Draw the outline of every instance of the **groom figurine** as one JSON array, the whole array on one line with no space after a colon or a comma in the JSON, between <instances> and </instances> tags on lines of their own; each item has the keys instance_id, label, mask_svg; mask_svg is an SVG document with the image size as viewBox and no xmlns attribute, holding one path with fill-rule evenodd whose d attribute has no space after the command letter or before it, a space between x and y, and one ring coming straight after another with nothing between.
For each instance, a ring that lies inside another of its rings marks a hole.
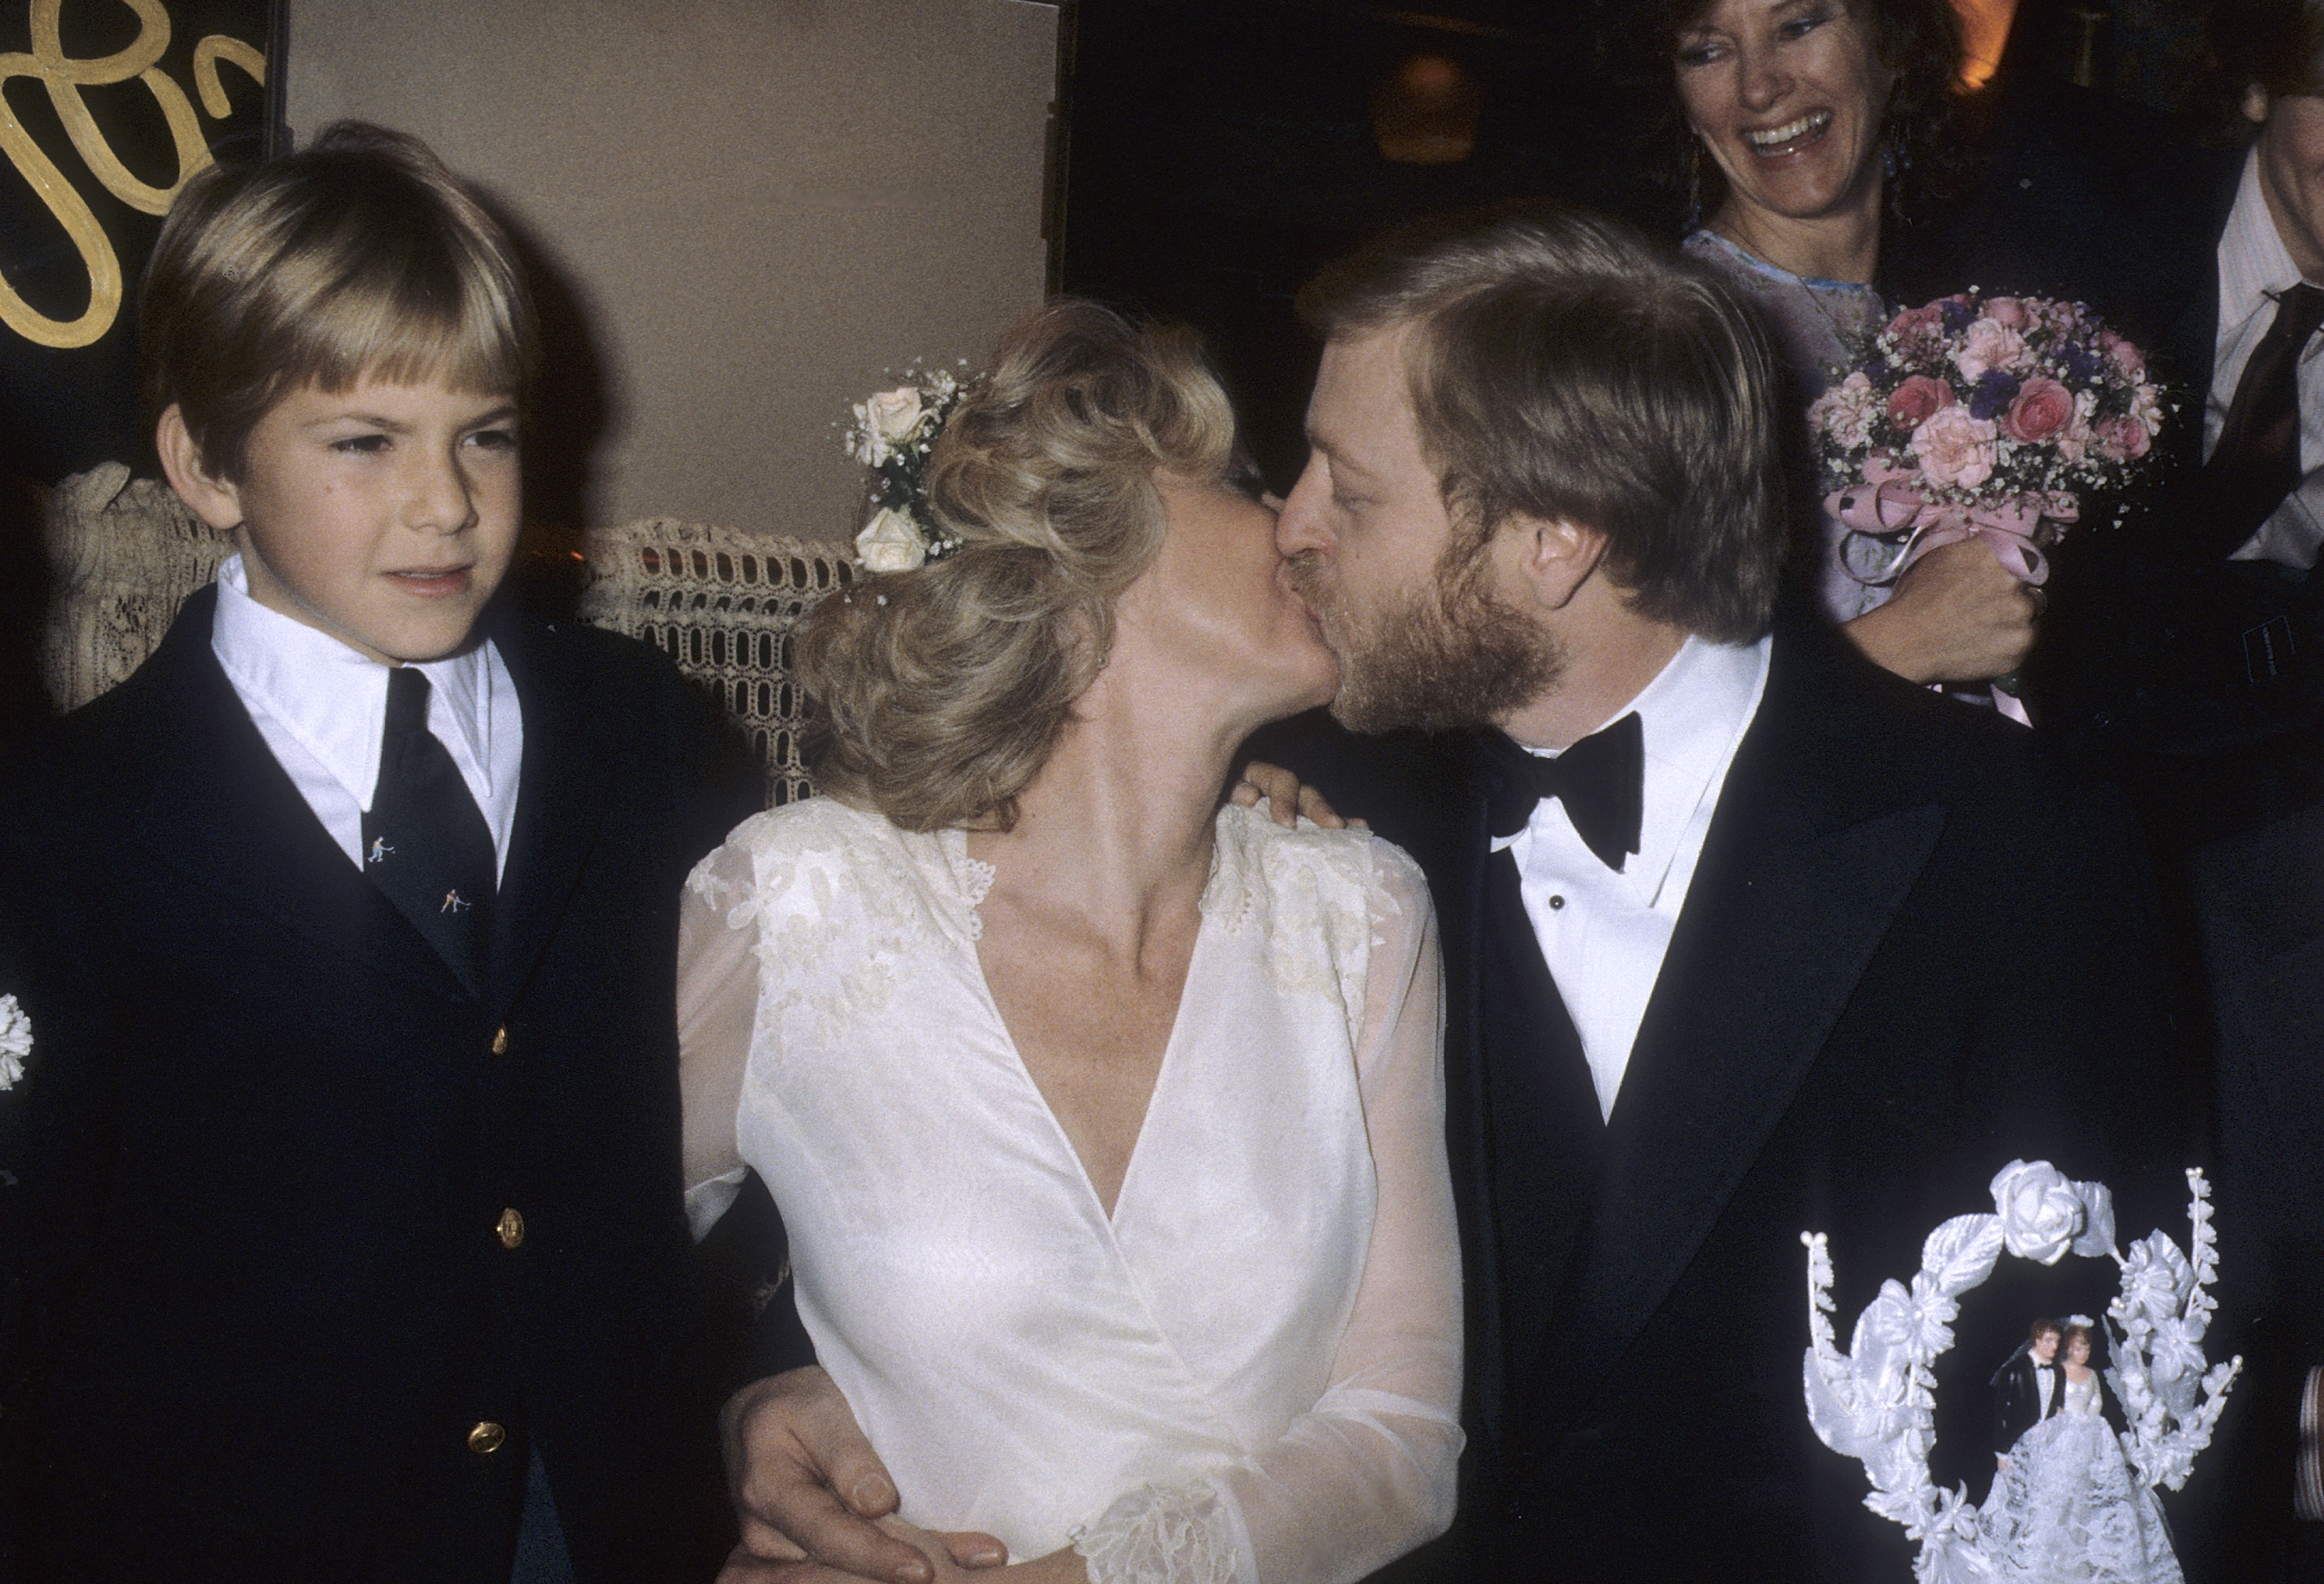
<instances>
[{"instance_id":1,"label":"groom figurine","mask_svg":"<svg viewBox=\"0 0 2324 1584\"><path fill-rule=\"evenodd\" d=\"M2025 1432L2058 1410L2063 1398L2058 1384L2061 1368L2055 1361L2061 1333L2058 1322L2045 1317L2034 1321L2027 1345L2010 1358L1993 1377L1995 1416L1994 1450L1999 1468L2008 1467L2008 1452Z\"/></svg>"},{"instance_id":2,"label":"groom figurine","mask_svg":"<svg viewBox=\"0 0 2324 1584\"><path fill-rule=\"evenodd\" d=\"M2022 729L1882 674L1818 622L1773 620L1789 523L1774 367L1763 334L1720 287L1620 226L1566 211L1506 209L1394 234L1310 284L1300 306L1326 343L1308 418L1312 459L1282 511L1277 539L1342 666L1338 720L1297 723L1261 748L1419 860L1430 880L1446 967L1446 1109L1468 1303L1462 1493L1453 1532L1388 1570L1399 1578L1844 1580L1906 1576L1902 1527L1865 1510L1865 1473L1809 1430L1801 1373L1810 1338L1803 1232L1829 1233L1843 1316L1920 1266L1923 1238L1950 1216L1992 1211L1991 1178L2019 1157L2110 1184L2127 1229L2183 1213L2181 1108L2164 1045L2145 871L2116 801L2052 774ZM893 1497L828 1390L793 1381L781 1399L749 1398L731 1445L746 1515L828 1562L904 1581L927 1573L847 1519Z\"/></svg>"}]
</instances>

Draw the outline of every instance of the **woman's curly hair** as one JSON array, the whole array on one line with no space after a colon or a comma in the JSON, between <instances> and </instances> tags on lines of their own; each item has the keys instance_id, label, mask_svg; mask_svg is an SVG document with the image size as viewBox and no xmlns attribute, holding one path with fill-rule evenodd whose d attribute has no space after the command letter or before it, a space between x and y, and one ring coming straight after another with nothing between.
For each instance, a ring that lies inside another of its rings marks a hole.
<instances>
[{"instance_id":1,"label":"woman's curly hair","mask_svg":"<svg viewBox=\"0 0 2324 1584\"><path fill-rule=\"evenodd\" d=\"M1026 317L1003 336L988 373L953 412L930 454L927 507L961 548L910 572L876 576L822 603L799 630L798 668L813 709L804 747L821 788L913 831L1015 822L1017 797L1048 758L1075 702L1098 675L1111 641L1114 601L1154 559L1165 526L1157 471L1213 482L1230 474L1235 447L1233 411L1193 331L1138 324L1093 302L1060 299Z\"/></svg>"}]
</instances>

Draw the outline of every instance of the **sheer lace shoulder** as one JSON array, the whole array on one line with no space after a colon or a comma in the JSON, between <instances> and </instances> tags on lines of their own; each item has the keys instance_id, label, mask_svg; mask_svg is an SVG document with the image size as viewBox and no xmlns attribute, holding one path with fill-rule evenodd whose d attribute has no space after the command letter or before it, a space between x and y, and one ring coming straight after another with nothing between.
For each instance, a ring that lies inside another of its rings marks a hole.
<instances>
[{"instance_id":1,"label":"sheer lace shoulder","mask_svg":"<svg viewBox=\"0 0 2324 1584\"><path fill-rule=\"evenodd\" d=\"M1285 994L1324 995L1339 1002L1351 1042L1360 1038L1366 1017L1367 990L1375 947L1392 946L1425 906L1425 882L1403 852L1361 830L1327 830L1304 821L1295 829L1285 829L1259 809L1228 806L1218 819L1213 874L1202 899L1204 914L1235 935L1255 930L1264 943L1270 979Z\"/></svg>"},{"instance_id":2,"label":"sheer lace shoulder","mask_svg":"<svg viewBox=\"0 0 2324 1584\"><path fill-rule=\"evenodd\" d=\"M910 982L909 963L928 953L950 951L976 939L981 929L975 909L991 882L990 867L968 859L960 832L918 833L899 831L878 815L816 797L756 816L737 829L721 853L697 870L695 881L713 901L725 900L729 924L756 923L758 958L782 970L763 977L758 1011L760 1027L804 1007L827 1033L842 1019L859 1024L881 1013ZM720 859L738 849L749 858L747 879Z\"/></svg>"},{"instance_id":3,"label":"sheer lace shoulder","mask_svg":"<svg viewBox=\"0 0 2324 1584\"><path fill-rule=\"evenodd\" d=\"M786 1018L806 1018L806 1033L819 1037L882 1011L909 990L912 961L976 939L976 908L991 879L989 867L968 859L959 832L918 834L899 831L878 815L828 798L811 798L752 817L690 873L681 908L678 994L687 1204L695 1233L701 1236L731 1202L743 1175L733 1123L751 1051L782 1047L761 1035Z\"/></svg>"}]
</instances>

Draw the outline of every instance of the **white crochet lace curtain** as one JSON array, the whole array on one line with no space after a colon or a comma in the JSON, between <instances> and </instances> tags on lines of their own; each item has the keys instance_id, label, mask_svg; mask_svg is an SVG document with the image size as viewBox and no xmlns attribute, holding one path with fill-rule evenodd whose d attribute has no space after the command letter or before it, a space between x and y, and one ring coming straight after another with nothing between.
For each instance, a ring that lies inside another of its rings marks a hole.
<instances>
[{"instance_id":1,"label":"white crochet lace curtain","mask_svg":"<svg viewBox=\"0 0 2324 1584\"><path fill-rule=\"evenodd\" d=\"M584 535L592 577L577 611L583 621L657 644L688 675L710 687L732 719L748 734L768 769L770 806L808 796L814 788L800 755L799 732L806 707L793 673L792 629L824 594L852 581L853 565L834 552L787 537L752 535L729 529L653 519Z\"/></svg>"},{"instance_id":2,"label":"white crochet lace curtain","mask_svg":"<svg viewBox=\"0 0 2324 1584\"><path fill-rule=\"evenodd\" d=\"M818 598L852 580L853 567L841 554L796 539L658 518L586 533L584 546L591 576L577 613L589 623L654 643L714 695L751 741L766 767L770 806L807 796L813 789L798 745L805 705L792 674L791 630ZM127 677L155 647L185 598L212 579L233 544L198 519L161 482L132 479L127 466L113 462L65 480L48 493L42 530L52 588L41 650L44 682L57 709L77 708Z\"/></svg>"}]
</instances>

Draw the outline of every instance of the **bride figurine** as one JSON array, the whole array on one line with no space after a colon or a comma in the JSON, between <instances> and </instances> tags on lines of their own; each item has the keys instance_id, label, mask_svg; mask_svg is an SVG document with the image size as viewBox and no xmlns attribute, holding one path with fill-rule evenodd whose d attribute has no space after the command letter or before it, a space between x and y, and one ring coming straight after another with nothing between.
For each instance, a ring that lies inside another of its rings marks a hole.
<instances>
[{"instance_id":1,"label":"bride figurine","mask_svg":"<svg viewBox=\"0 0 2324 1584\"><path fill-rule=\"evenodd\" d=\"M2120 1414L2092 1361L2094 1342L2091 1323L2076 1318L2063 1327L2057 1352L2062 1367L2062 1403L2019 1435L2004 1459L1984 1517L1986 1545L1999 1579L2037 1584L2180 1584L2182 1577L2155 1494L2135 1482L2110 1414Z\"/></svg>"}]
</instances>

